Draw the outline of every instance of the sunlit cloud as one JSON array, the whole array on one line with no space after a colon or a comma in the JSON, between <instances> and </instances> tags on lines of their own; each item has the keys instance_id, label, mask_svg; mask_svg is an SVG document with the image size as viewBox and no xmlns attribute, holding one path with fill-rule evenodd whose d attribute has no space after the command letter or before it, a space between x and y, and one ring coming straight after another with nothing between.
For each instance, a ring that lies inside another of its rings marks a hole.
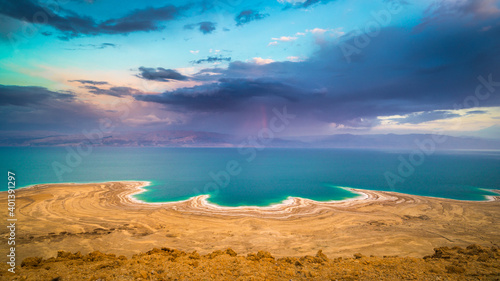
<instances>
[{"instance_id":1,"label":"sunlit cloud","mask_svg":"<svg viewBox=\"0 0 500 281\"><path fill-rule=\"evenodd\" d=\"M256 64L262 65L267 64L274 62L274 60L270 59L264 59L259 57L255 57L251 60Z\"/></svg>"}]
</instances>

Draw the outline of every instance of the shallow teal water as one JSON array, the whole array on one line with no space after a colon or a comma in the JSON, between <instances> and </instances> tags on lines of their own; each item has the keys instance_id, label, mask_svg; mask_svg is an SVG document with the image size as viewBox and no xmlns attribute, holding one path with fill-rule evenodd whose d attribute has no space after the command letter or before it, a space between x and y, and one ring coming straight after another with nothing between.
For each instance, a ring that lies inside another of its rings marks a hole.
<instances>
[{"instance_id":1,"label":"shallow teal water","mask_svg":"<svg viewBox=\"0 0 500 281\"><path fill-rule=\"evenodd\" d=\"M209 201L222 206L264 206L282 201L291 195L320 201L339 200L356 197L354 193L338 187L349 187L365 189L393 191L411 194L465 200L484 200L486 195L495 194L485 189L500 189L500 152L455 152L437 153L425 157L421 164L415 166L412 175L402 175L397 172L401 162L398 156L408 159L409 152L339 149L265 149L257 152L254 159L249 159L249 154L240 154L237 149L229 148L117 148L95 147L90 154L77 157L65 148L27 148L0 148L1 167L7 181L7 169L16 172L18 187L41 183L74 182L94 182L124 180L144 180L153 182L147 192L137 195L138 199L150 202L178 201L202 194L210 194ZM403 179L391 187L386 179L387 171ZM1 190L8 189L6 183Z\"/></svg>"}]
</instances>

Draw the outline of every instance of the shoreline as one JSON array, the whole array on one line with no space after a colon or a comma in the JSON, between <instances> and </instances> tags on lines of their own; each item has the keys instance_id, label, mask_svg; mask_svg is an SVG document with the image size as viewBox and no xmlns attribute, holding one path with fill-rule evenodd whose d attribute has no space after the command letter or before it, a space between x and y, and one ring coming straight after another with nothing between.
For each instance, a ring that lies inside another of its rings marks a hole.
<instances>
[{"instance_id":1,"label":"shoreline","mask_svg":"<svg viewBox=\"0 0 500 281\"><path fill-rule=\"evenodd\" d=\"M430 254L435 247L477 244L487 246L500 245L500 233L495 222L500 220L500 196L494 197L494 201L467 202L448 199L441 199L390 192L351 189L362 196L346 200L322 202L301 198L291 197L281 203L266 207L221 207L207 201L207 195L201 195L183 201L162 203L147 203L134 199L133 195L144 191L149 182L141 181L123 181L117 182L76 184L44 184L16 190L16 217L19 227L16 237L20 257L35 256L50 257L56 255L58 250L88 253L96 250L130 256L158 247L167 247L192 252L207 253L230 247L239 253L249 253L265 249L277 256L300 256L313 254L321 249L329 256L338 257L360 252L366 255L400 255L420 257ZM1 192L0 197L0 208L7 209L7 193ZM7 230L0 230L0 235L5 235Z\"/></svg>"},{"instance_id":2,"label":"shoreline","mask_svg":"<svg viewBox=\"0 0 500 281\"><path fill-rule=\"evenodd\" d=\"M358 189L350 187L335 186L351 192L357 194L355 197L338 200L319 201L311 199L300 197L289 196L281 201L272 203L266 206L245 205L243 206L222 206L208 201L210 194L202 194L193 196L183 200L164 202L148 202L137 198L134 196L149 191L146 187L152 185L153 181L133 180L120 180L119 181L87 182L48 183L36 184L18 188L15 190L28 189L43 186L66 185L99 184L120 183L140 183L140 185L134 187L137 191L127 194L129 201L139 204L152 205L157 205L161 206L166 205L171 205L193 201L200 201L207 207L220 210L242 210L253 209L272 210L292 206L298 202L303 201L308 201L320 204L331 204L360 201L369 199L369 192L376 192L392 193L404 195L424 197L445 200L451 200L461 202L485 202L500 201L500 189L492 189L480 188L480 189L499 194L497 195L484 195L484 200L463 200L431 196L421 195L417 195L392 191L386 191L363 189ZM5 191L1 191L0 193L7 192Z\"/></svg>"},{"instance_id":3,"label":"shoreline","mask_svg":"<svg viewBox=\"0 0 500 281\"><path fill-rule=\"evenodd\" d=\"M340 187L358 195L357 197L340 200L318 201L306 198L290 196L280 202L272 204L268 206L221 206L208 201L209 195L206 194L194 196L184 200L165 202L147 202L136 198L135 195L148 191L145 187L149 186L153 182L149 181L134 181L114 181L98 183L70 183L34 185L32 188L47 188L65 186L98 185L122 185L124 189L116 191L115 197L119 200L119 205L129 208L168 209L185 214L208 216L241 217L255 217L282 220L305 217L313 217L329 211L349 208L353 208L369 204L383 204L390 203L401 204L419 202L425 202L429 200L435 200L468 203L477 203L482 204L490 202L500 201L500 191L498 196L488 196L487 200L477 201L452 199L408 194L389 191L381 191Z\"/></svg>"},{"instance_id":4,"label":"shoreline","mask_svg":"<svg viewBox=\"0 0 500 281\"><path fill-rule=\"evenodd\" d=\"M269 205L265 206L243 205L245 206L222 206L208 201L208 198L210 198L210 194L204 194L196 195L184 200L173 201L167 202L149 202L138 199L134 196L150 190L143 187L150 185L148 184L139 186L135 187L138 190L134 193L128 194L130 201L140 204L165 205L170 205L180 203L185 203L191 201L197 200L202 201L204 205L222 210L236 210L255 209L272 210L292 205L295 202L299 200L306 200L319 203L329 203L333 204L338 203L342 203L352 201L365 200L370 197L365 193L352 188L346 187L338 187L349 191L358 195L356 197L339 200L319 201L301 197L288 196L287 198L279 202L274 202Z\"/></svg>"}]
</instances>

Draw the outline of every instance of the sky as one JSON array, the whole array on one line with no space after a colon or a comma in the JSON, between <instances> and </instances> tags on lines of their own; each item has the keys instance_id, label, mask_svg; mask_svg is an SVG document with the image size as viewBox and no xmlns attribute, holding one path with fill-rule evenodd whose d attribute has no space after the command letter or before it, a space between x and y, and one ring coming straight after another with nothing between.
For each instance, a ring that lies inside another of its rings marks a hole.
<instances>
[{"instance_id":1,"label":"sky","mask_svg":"<svg viewBox=\"0 0 500 281\"><path fill-rule=\"evenodd\" d=\"M486 131L500 128L500 1L492 0L376 0L372 1L322 0L228 0L210 1L24 0L12 1L0 0L0 132L4 135L31 135L76 134L107 126L120 133L180 130L212 132L244 136L266 128L277 111L295 116L284 130L275 133L282 136L310 136L340 134L374 134L443 133L453 135L481 136Z\"/></svg>"}]
</instances>

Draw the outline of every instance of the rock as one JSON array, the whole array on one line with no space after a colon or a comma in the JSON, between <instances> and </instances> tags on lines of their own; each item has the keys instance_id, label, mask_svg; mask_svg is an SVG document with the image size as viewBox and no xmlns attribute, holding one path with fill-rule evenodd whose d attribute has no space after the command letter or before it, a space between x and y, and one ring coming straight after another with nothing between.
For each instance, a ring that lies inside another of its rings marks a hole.
<instances>
[{"instance_id":1,"label":"rock","mask_svg":"<svg viewBox=\"0 0 500 281\"><path fill-rule=\"evenodd\" d=\"M86 261L101 261L106 259L107 258L113 257L116 255L107 255L102 253L98 251L93 251L95 252L90 253L84 257L82 258Z\"/></svg>"},{"instance_id":2,"label":"rock","mask_svg":"<svg viewBox=\"0 0 500 281\"><path fill-rule=\"evenodd\" d=\"M269 252L265 251L258 251L257 256L260 259L268 258L274 260L274 258Z\"/></svg>"},{"instance_id":3,"label":"rock","mask_svg":"<svg viewBox=\"0 0 500 281\"><path fill-rule=\"evenodd\" d=\"M261 259L254 253L248 253L246 259L248 260L257 261Z\"/></svg>"},{"instance_id":4,"label":"rock","mask_svg":"<svg viewBox=\"0 0 500 281\"><path fill-rule=\"evenodd\" d=\"M167 248L164 247L160 249L165 252L167 254L175 258L187 255L188 254L184 252L179 250Z\"/></svg>"},{"instance_id":5,"label":"rock","mask_svg":"<svg viewBox=\"0 0 500 281\"><path fill-rule=\"evenodd\" d=\"M163 251L157 248L153 248L152 250L146 252L147 255L157 254L159 253L163 253Z\"/></svg>"},{"instance_id":6,"label":"rock","mask_svg":"<svg viewBox=\"0 0 500 281\"><path fill-rule=\"evenodd\" d=\"M216 257L224 254L225 253L220 250L217 250L207 255L208 258L212 259Z\"/></svg>"},{"instance_id":7,"label":"rock","mask_svg":"<svg viewBox=\"0 0 500 281\"><path fill-rule=\"evenodd\" d=\"M488 253L481 253L477 259L477 261L484 262L488 261L490 258L494 258Z\"/></svg>"},{"instance_id":8,"label":"rock","mask_svg":"<svg viewBox=\"0 0 500 281\"><path fill-rule=\"evenodd\" d=\"M328 261L328 259L326 255L321 251L323 250L319 250L316 255L316 257L322 259L324 261Z\"/></svg>"},{"instance_id":9,"label":"rock","mask_svg":"<svg viewBox=\"0 0 500 281\"><path fill-rule=\"evenodd\" d=\"M21 267L36 267L42 264L42 258L40 257L28 257L23 260L21 264Z\"/></svg>"},{"instance_id":10,"label":"rock","mask_svg":"<svg viewBox=\"0 0 500 281\"><path fill-rule=\"evenodd\" d=\"M297 260L294 258L289 257L286 257L278 259L278 261L290 264L292 264Z\"/></svg>"},{"instance_id":11,"label":"rock","mask_svg":"<svg viewBox=\"0 0 500 281\"><path fill-rule=\"evenodd\" d=\"M74 253L62 251L58 251L57 254L57 260L63 260L67 259L71 260L82 259L83 257L83 256L79 251L73 254Z\"/></svg>"},{"instance_id":12,"label":"rock","mask_svg":"<svg viewBox=\"0 0 500 281\"><path fill-rule=\"evenodd\" d=\"M361 253L357 253L353 255L355 259L360 259L364 257Z\"/></svg>"},{"instance_id":13,"label":"rock","mask_svg":"<svg viewBox=\"0 0 500 281\"><path fill-rule=\"evenodd\" d=\"M224 252L227 254L231 256L237 256L237 253L233 250L230 248L229 248Z\"/></svg>"},{"instance_id":14,"label":"rock","mask_svg":"<svg viewBox=\"0 0 500 281\"><path fill-rule=\"evenodd\" d=\"M190 259L200 259L200 257L199 253L196 252L198 251L193 251L189 256Z\"/></svg>"},{"instance_id":15,"label":"rock","mask_svg":"<svg viewBox=\"0 0 500 281\"><path fill-rule=\"evenodd\" d=\"M467 246L466 250L466 254L471 255L477 255L481 253L485 252L485 248L484 250L480 245L474 244Z\"/></svg>"},{"instance_id":16,"label":"rock","mask_svg":"<svg viewBox=\"0 0 500 281\"><path fill-rule=\"evenodd\" d=\"M450 248L446 247L442 247L438 248L435 248L434 251L435 252L431 257L431 258L446 259L450 259L453 254L453 253Z\"/></svg>"},{"instance_id":17,"label":"rock","mask_svg":"<svg viewBox=\"0 0 500 281\"><path fill-rule=\"evenodd\" d=\"M465 272L465 268L461 266L455 265L450 265L445 267L448 273L453 273L460 274Z\"/></svg>"},{"instance_id":18,"label":"rock","mask_svg":"<svg viewBox=\"0 0 500 281\"><path fill-rule=\"evenodd\" d=\"M307 255L303 257L300 260L304 263L308 262L309 263L323 263L324 261L324 260L320 258Z\"/></svg>"}]
</instances>

